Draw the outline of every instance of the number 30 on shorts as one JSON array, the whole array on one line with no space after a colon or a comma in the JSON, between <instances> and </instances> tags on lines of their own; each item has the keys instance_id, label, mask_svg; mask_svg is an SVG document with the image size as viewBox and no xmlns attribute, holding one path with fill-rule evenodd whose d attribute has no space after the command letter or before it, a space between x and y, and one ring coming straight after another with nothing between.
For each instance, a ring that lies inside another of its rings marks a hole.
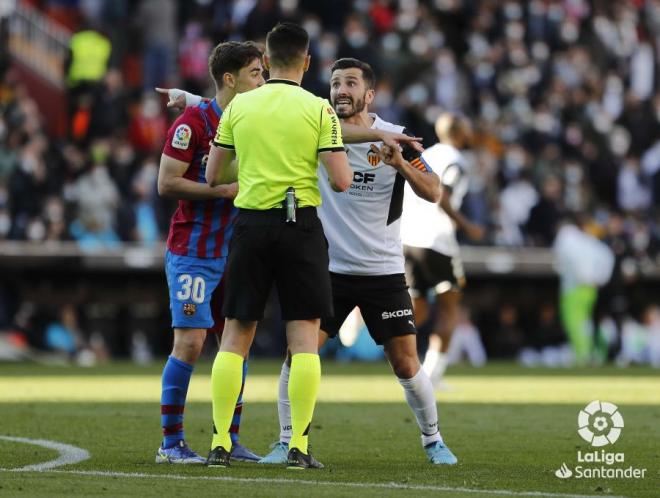
<instances>
[{"instance_id":1,"label":"number 30 on shorts","mask_svg":"<svg viewBox=\"0 0 660 498\"><path fill-rule=\"evenodd\" d=\"M194 277L188 274L183 274L178 277L178 281L181 285L181 289L177 292L176 297L181 301L185 301L189 299L196 303L200 304L204 302L205 296L205 282L203 278L198 276Z\"/></svg>"}]
</instances>

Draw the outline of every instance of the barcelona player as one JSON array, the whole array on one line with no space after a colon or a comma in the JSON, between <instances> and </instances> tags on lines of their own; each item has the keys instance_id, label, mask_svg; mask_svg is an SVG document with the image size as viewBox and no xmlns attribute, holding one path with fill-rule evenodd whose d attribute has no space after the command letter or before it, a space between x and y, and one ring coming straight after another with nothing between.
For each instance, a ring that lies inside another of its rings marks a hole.
<instances>
[{"instance_id":1,"label":"barcelona player","mask_svg":"<svg viewBox=\"0 0 660 498\"><path fill-rule=\"evenodd\" d=\"M156 454L156 463L202 464L207 461L187 446L185 441L183 424L185 403L188 387L195 363L201 353L208 329L214 326L211 300L222 279L236 212L232 199L237 195L237 183L211 187L205 182L205 169L209 151L209 144L215 134L224 109L236 94L255 89L264 83L260 49L255 44L248 42L225 42L215 47L209 58L209 69L216 87L215 99L202 100L196 105L187 108L169 130L161 159L158 181L159 195L178 199L178 207L172 218L167 242L166 273L169 289L174 341L172 352L165 365L162 376L161 417L163 440ZM232 443L232 458L245 461L257 461L259 457L238 443L238 431L243 400L239 396L231 429ZM243 383L248 365L245 361L243 369Z\"/></svg>"}]
</instances>

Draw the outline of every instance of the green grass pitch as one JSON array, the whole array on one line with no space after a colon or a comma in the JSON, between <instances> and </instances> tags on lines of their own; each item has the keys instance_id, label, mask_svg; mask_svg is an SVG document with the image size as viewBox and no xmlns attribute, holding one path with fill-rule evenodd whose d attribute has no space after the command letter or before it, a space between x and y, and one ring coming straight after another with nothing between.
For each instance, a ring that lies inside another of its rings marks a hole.
<instances>
[{"instance_id":1,"label":"green grass pitch","mask_svg":"<svg viewBox=\"0 0 660 498\"><path fill-rule=\"evenodd\" d=\"M25 442L0 441L0 496L88 496L111 497L227 496L248 497L436 496L451 497L507 496L601 496L660 497L660 375L649 369L532 370L510 365L490 365L482 369L451 368L448 380L454 390L438 393L441 429L445 440L460 459L455 467L432 466L425 461L413 415L404 403L401 389L385 364L326 364L311 435L315 456L327 466L321 471L292 472L280 467L238 463L227 469L154 464L155 451L160 441L159 415L160 365L144 368L121 364L89 369L0 364L0 436L47 440L88 450L90 457L81 462L40 471L15 471L25 466L44 463L59 457L58 451ZM571 468L578 465L576 453L590 451L590 446L577 435L577 412L595 398L617 404L626 424L618 441L604 450L625 453L625 462L617 466L647 468L645 479L559 479L554 473L564 462ZM280 362L254 361L250 366L241 431L242 443L258 452L265 453L278 434L275 397ZM187 439L193 448L206 455L210 441L211 409L208 395L210 364L199 365L191 383L185 422Z\"/></svg>"}]
</instances>

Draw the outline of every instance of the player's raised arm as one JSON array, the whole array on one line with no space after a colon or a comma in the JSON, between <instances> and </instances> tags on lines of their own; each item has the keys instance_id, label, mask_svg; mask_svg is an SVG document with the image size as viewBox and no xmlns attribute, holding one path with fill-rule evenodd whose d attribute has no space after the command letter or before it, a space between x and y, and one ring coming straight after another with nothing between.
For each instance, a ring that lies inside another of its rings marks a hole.
<instances>
[{"instance_id":1,"label":"player's raised arm","mask_svg":"<svg viewBox=\"0 0 660 498\"><path fill-rule=\"evenodd\" d=\"M415 193L420 197L430 202L438 203L441 200L442 188L439 177L431 169L417 151L413 150L407 150L404 156L400 148L396 142L388 140L380 149L372 144L371 149L380 155L382 161L396 169L409 183Z\"/></svg>"},{"instance_id":2,"label":"player's raised arm","mask_svg":"<svg viewBox=\"0 0 660 498\"><path fill-rule=\"evenodd\" d=\"M401 145L406 144L422 153L423 149L421 145L421 137L415 137L402 133L398 133L379 129L365 128L365 127L344 122L340 122L342 133L344 143L349 143L382 142L393 141ZM187 107L197 105L202 101L202 97L177 88L158 88L154 89L159 93L168 95L168 99L167 107L181 111Z\"/></svg>"},{"instance_id":3,"label":"player's raised arm","mask_svg":"<svg viewBox=\"0 0 660 498\"><path fill-rule=\"evenodd\" d=\"M342 121L341 126L342 134L344 143L386 142L395 142L401 145L406 144L421 153L424 150L421 144L421 137L415 137L407 134L394 132L375 128L368 128Z\"/></svg>"},{"instance_id":4,"label":"player's raised arm","mask_svg":"<svg viewBox=\"0 0 660 498\"><path fill-rule=\"evenodd\" d=\"M158 93L167 95L168 99L167 108L174 109L178 111L182 111L187 107L199 105L202 100L201 96L187 92L177 88L173 88L169 89L156 87L155 90Z\"/></svg>"}]
</instances>

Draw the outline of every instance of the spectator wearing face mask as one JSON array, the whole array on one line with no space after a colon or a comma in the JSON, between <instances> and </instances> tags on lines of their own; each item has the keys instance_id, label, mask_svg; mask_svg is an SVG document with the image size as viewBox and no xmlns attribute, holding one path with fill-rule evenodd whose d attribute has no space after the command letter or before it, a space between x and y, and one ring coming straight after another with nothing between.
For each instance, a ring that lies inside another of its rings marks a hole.
<instances>
[{"instance_id":1,"label":"spectator wearing face mask","mask_svg":"<svg viewBox=\"0 0 660 498\"><path fill-rule=\"evenodd\" d=\"M96 142L94 146L91 168L77 180L74 186L74 196L77 206L77 215L71 227L71 234L83 249L92 249L100 247L117 247L119 239L115 231L116 214L120 201L118 190L111 178L106 163L108 152L108 144L104 142Z\"/></svg>"},{"instance_id":2,"label":"spectator wearing face mask","mask_svg":"<svg viewBox=\"0 0 660 498\"><path fill-rule=\"evenodd\" d=\"M140 104L139 110L133 117L129 125L128 132L129 139L132 145L138 152L147 154L152 153L157 153L161 148L167 132L167 119L157 98L152 93L146 93L143 97Z\"/></svg>"}]
</instances>

